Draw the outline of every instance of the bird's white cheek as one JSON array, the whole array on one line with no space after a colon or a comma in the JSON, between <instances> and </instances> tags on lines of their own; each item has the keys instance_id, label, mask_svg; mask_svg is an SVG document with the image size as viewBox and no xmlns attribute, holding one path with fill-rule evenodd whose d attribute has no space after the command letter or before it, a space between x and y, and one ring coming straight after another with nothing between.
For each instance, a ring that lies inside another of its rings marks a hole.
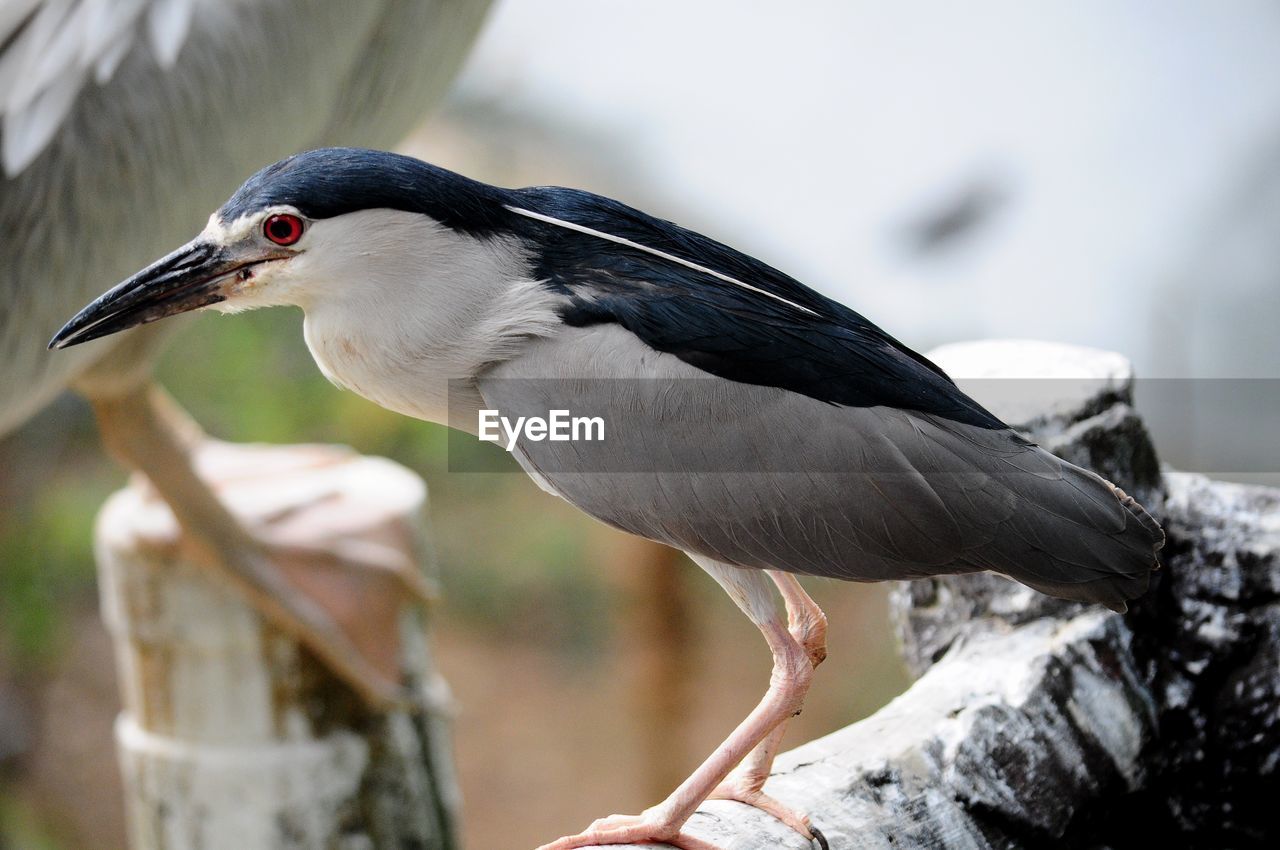
<instances>
[{"instance_id":1,"label":"bird's white cheek","mask_svg":"<svg viewBox=\"0 0 1280 850\"><path fill-rule=\"evenodd\" d=\"M224 301L212 305L206 308L223 314L233 314L243 312L252 309L254 305L233 301Z\"/></svg>"},{"instance_id":2,"label":"bird's white cheek","mask_svg":"<svg viewBox=\"0 0 1280 850\"><path fill-rule=\"evenodd\" d=\"M295 259L269 262L242 270L223 287L227 299L214 307L224 313L234 313L261 307L293 305L298 304L302 285L291 265Z\"/></svg>"}]
</instances>

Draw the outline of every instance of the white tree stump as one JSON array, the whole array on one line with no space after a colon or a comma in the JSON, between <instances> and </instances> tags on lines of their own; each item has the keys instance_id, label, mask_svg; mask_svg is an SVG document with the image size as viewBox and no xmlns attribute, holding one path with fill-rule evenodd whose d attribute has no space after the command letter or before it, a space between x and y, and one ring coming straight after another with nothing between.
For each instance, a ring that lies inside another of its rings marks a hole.
<instances>
[{"instance_id":1,"label":"white tree stump","mask_svg":"<svg viewBox=\"0 0 1280 850\"><path fill-rule=\"evenodd\" d=\"M1052 451L1109 477L1160 517L1169 537L1150 591L1124 615L1044 596L1006 579L982 573L899 584L893 601L908 664L920 677L911 688L873 716L780 756L765 790L811 816L835 850L1006 847L1273 846L1278 833L1274 811L1280 778L1280 490L1219 482L1187 474L1161 473L1145 429L1131 406L1132 372L1124 358L1106 352L1020 340L950 346L930 354L972 394ZM713 800L693 816L689 831L728 850L812 850L813 846L757 809ZM823 688L822 667L813 687Z\"/></svg>"},{"instance_id":2,"label":"white tree stump","mask_svg":"<svg viewBox=\"0 0 1280 850\"><path fill-rule=\"evenodd\" d=\"M97 545L103 615L114 641L124 706L116 727L133 850L192 850L452 848L457 791L451 766L447 724L448 689L433 667L421 614L399 604L397 580L391 575L351 576L330 563L290 563L290 577L366 608L372 625L367 643L393 655L426 710L416 713L371 711L293 640L266 625L240 597L186 559L172 514L143 481L112 495L98 518ZM421 563L425 555L425 487L417 476L392 463L325 446L260 447L211 444L200 452L199 466L232 510L251 528L270 527L273 539L314 546L337 540L393 547Z\"/></svg>"}]
</instances>

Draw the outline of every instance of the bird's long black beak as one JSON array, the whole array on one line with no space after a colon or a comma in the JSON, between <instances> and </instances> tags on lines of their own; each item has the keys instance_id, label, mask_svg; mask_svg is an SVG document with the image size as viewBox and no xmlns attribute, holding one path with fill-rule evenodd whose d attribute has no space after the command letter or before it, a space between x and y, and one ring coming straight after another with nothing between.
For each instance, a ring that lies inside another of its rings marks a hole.
<instances>
[{"instance_id":1,"label":"bird's long black beak","mask_svg":"<svg viewBox=\"0 0 1280 850\"><path fill-rule=\"evenodd\" d=\"M234 251L204 238L197 238L112 288L80 311L55 334L49 344L49 349L61 349L225 300L228 287L237 273L256 264L265 258L250 260L236 256Z\"/></svg>"}]
</instances>

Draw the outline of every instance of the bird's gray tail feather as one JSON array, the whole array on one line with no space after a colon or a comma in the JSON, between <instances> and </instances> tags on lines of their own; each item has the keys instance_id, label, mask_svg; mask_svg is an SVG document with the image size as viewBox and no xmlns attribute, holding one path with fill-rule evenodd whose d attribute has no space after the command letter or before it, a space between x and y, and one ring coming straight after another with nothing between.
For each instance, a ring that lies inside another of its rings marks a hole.
<instances>
[{"instance_id":1,"label":"bird's gray tail feather","mask_svg":"<svg viewBox=\"0 0 1280 850\"><path fill-rule=\"evenodd\" d=\"M1165 543L1165 534L1159 523L1142 505L1117 486L1089 471L1064 464L1071 471L1094 484L1104 485L1123 510L1126 520L1123 532L1092 537L1087 534L1080 542L1114 566L1114 572L1103 577L1077 582L1057 582L1023 574L1017 575L1016 579L1042 592L1055 596L1079 601L1100 603L1120 613L1127 611L1127 602L1146 593L1151 573L1160 568L1158 553Z\"/></svg>"}]
</instances>

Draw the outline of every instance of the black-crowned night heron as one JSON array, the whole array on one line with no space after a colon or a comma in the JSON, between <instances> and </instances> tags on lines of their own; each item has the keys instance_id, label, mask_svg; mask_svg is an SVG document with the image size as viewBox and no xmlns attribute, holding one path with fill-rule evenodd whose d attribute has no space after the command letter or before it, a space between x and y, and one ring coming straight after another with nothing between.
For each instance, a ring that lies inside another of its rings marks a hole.
<instances>
[{"instance_id":1,"label":"black-crowned night heron","mask_svg":"<svg viewBox=\"0 0 1280 850\"><path fill-rule=\"evenodd\" d=\"M568 410L603 424L567 440L519 427L510 451L541 486L610 525L683 549L721 584L763 633L773 654L774 674L764 699L723 743L667 800L635 817L613 816L547 846L547 850L659 840L695 850L711 847L682 829L691 814L709 795L736 799L767 810L808 837L809 821L762 792L786 719L799 710L815 666L825 657L825 617L793 577L799 574L868 581L994 570L1049 594L1121 609L1147 587L1164 534L1142 506L1103 478L1058 459L1015 433L960 390L936 367L855 312L740 252L607 198L559 187L502 190L410 158L368 150L327 148L290 157L255 174L214 214L198 237L98 298L58 331L50 346L62 348L204 306L230 311L290 304L305 310L305 340L322 371L335 382L395 411L479 433L496 419L517 422ZM775 609L775 586L785 600L786 618Z\"/></svg>"},{"instance_id":2,"label":"black-crowned night heron","mask_svg":"<svg viewBox=\"0 0 1280 850\"><path fill-rule=\"evenodd\" d=\"M195 474L189 456L199 431L150 386L148 371L159 335L140 330L54 360L43 350L49 328L101 290L102 277L121 278L188 235L248 172L300 148L326 144L394 145L441 97L476 37L490 0L119 0L3 0L0 4L0 291L0 436L13 430L71 385L91 398L106 444L128 465L143 472L170 505L205 563L239 585L277 626L306 639L310 648L371 700L398 696L391 671L374 669L348 636L295 587L282 582L271 559L278 551L262 529L242 529ZM307 553L343 565L369 563L371 554L337 546ZM411 587L416 574L399 565ZM398 566L379 557L375 566Z\"/></svg>"}]
</instances>

